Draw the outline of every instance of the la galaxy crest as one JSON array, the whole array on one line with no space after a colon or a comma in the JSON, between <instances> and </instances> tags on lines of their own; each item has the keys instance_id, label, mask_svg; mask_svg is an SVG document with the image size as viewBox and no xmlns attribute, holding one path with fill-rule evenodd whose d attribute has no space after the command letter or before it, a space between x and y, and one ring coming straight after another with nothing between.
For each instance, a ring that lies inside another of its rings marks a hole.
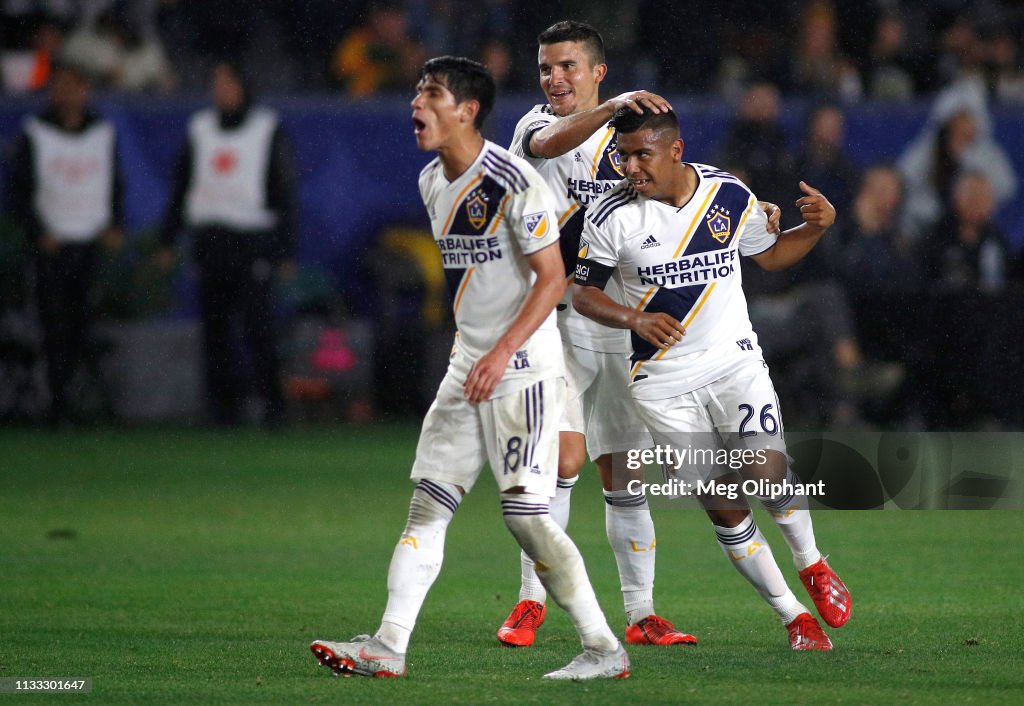
<instances>
[{"instance_id":1,"label":"la galaxy crest","mask_svg":"<svg viewBox=\"0 0 1024 706\"><path fill-rule=\"evenodd\" d=\"M713 204L706 216L706 224L712 236L719 242L724 244L732 234L731 229L730 211L726 209L718 204Z\"/></svg>"},{"instance_id":2,"label":"la galaxy crest","mask_svg":"<svg viewBox=\"0 0 1024 706\"><path fill-rule=\"evenodd\" d=\"M466 210L468 219L471 226L475 229L479 229L484 226L487 221L487 212L488 204L484 197L480 191L474 191L466 202Z\"/></svg>"},{"instance_id":3,"label":"la galaxy crest","mask_svg":"<svg viewBox=\"0 0 1024 706\"><path fill-rule=\"evenodd\" d=\"M620 176L624 176L624 172L621 163L621 158L616 148L612 147L608 154L608 159L614 169Z\"/></svg>"}]
</instances>

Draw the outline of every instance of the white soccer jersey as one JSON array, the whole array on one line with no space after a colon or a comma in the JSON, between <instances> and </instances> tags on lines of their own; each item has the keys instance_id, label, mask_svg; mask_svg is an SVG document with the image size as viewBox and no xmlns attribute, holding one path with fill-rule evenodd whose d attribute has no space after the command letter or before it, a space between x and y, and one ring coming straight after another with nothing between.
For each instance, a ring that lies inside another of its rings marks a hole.
<instances>
[{"instance_id":1,"label":"white soccer jersey","mask_svg":"<svg viewBox=\"0 0 1024 706\"><path fill-rule=\"evenodd\" d=\"M696 191L687 204L679 208L638 195L625 180L590 209L581 242L576 278L578 283L602 286L612 275L620 280L625 292L625 305L652 313L664 312L682 322L687 332L681 341L664 351L632 333L631 392L636 399L664 399L697 389L762 356L749 316L742 288L739 255L757 255L773 246L777 237L767 231L767 219L750 190L733 176L707 165L690 164L699 177Z\"/></svg>"},{"instance_id":2,"label":"white soccer jersey","mask_svg":"<svg viewBox=\"0 0 1024 706\"><path fill-rule=\"evenodd\" d=\"M528 148L532 134L559 119L552 111L548 104L536 106L519 120L509 151L527 160L547 182L554 194L561 238L560 244L567 276L573 274L587 207L622 180L616 149L616 134L612 127L606 126L598 130L579 146L561 156L550 159L533 157ZM629 351L628 338L623 331L602 326L580 315L571 306L571 287L559 307L558 324L567 343L600 352L625 353ZM615 284L607 292L618 301L622 300Z\"/></svg>"},{"instance_id":3,"label":"white soccer jersey","mask_svg":"<svg viewBox=\"0 0 1024 706\"><path fill-rule=\"evenodd\" d=\"M458 332L448 372L464 382L473 363L491 350L518 314L536 278L524 257L558 242L559 234L549 187L530 165L488 140L472 165L452 183L445 178L439 157L434 159L420 172L419 189L428 211L450 289ZM509 362L508 368L493 396L501 396L539 380L565 375L560 337L553 312Z\"/></svg>"}]
</instances>

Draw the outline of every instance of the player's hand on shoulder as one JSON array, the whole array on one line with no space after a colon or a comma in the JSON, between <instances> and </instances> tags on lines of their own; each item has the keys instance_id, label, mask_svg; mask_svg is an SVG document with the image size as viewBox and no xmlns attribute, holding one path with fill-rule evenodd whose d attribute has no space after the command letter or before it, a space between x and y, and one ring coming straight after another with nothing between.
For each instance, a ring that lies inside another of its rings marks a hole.
<instances>
[{"instance_id":1,"label":"player's hand on shoulder","mask_svg":"<svg viewBox=\"0 0 1024 706\"><path fill-rule=\"evenodd\" d=\"M642 338L660 349L665 349L669 348L685 336L685 330L680 322L669 315L662 312L654 313L638 312L632 330Z\"/></svg>"},{"instance_id":2,"label":"player's hand on shoulder","mask_svg":"<svg viewBox=\"0 0 1024 706\"><path fill-rule=\"evenodd\" d=\"M799 187L806 194L796 201L795 205L799 208L804 221L812 225L825 229L829 227L835 222L836 214L835 208L819 190L809 185L803 181L799 181Z\"/></svg>"},{"instance_id":3,"label":"player's hand on shoulder","mask_svg":"<svg viewBox=\"0 0 1024 706\"><path fill-rule=\"evenodd\" d=\"M628 107L638 113L643 113L643 106L650 108L652 112L658 113L667 112L673 108L666 99L659 95L645 90L638 90L623 93L609 100L612 111L616 112L622 108Z\"/></svg>"},{"instance_id":4,"label":"player's hand on shoulder","mask_svg":"<svg viewBox=\"0 0 1024 706\"><path fill-rule=\"evenodd\" d=\"M765 201L759 201L758 205L764 212L768 220L767 227L767 232L777 234L781 234L780 222L781 218L781 208L777 205L773 203Z\"/></svg>"}]
</instances>

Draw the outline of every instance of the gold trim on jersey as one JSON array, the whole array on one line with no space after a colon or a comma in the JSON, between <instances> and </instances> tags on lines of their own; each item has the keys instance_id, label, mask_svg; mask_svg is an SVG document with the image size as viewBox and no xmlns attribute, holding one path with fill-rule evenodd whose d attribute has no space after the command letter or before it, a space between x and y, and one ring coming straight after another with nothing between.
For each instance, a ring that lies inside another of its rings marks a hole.
<instances>
[{"instance_id":1,"label":"gold trim on jersey","mask_svg":"<svg viewBox=\"0 0 1024 706\"><path fill-rule=\"evenodd\" d=\"M511 194L506 194L499 207L499 210L489 231L488 234L494 234L504 217L506 204L510 198Z\"/></svg>"},{"instance_id":2,"label":"gold trim on jersey","mask_svg":"<svg viewBox=\"0 0 1024 706\"><path fill-rule=\"evenodd\" d=\"M454 201L453 206L447 218L444 226L440 233L447 235L453 219L458 210L462 204L463 197L474 187L483 180L483 173L481 172L472 180L464 188L458 195Z\"/></svg>"},{"instance_id":3,"label":"gold trim on jersey","mask_svg":"<svg viewBox=\"0 0 1024 706\"><path fill-rule=\"evenodd\" d=\"M688 243L695 231L699 220L706 210L710 201L717 192L722 182L716 182L701 205L694 217L690 225L684 238L673 255L673 259L677 259Z\"/></svg>"},{"instance_id":4,"label":"gold trim on jersey","mask_svg":"<svg viewBox=\"0 0 1024 706\"><path fill-rule=\"evenodd\" d=\"M718 282L712 282L705 290L695 306L683 322L682 326L684 330L688 328L707 300L711 292ZM632 381L642 365L645 361L637 361L630 370L630 380ZM660 349L650 360L659 360L672 346Z\"/></svg>"},{"instance_id":5,"label":"gold trim on jersey","mask_svg":"<svg viewBox=\"0 0 1024 706\"><path fill-rule=\"evenodd\" d=\"M598 168L598 164L600 160L604 155L607 146L614 134L614 128L609 127L596 152L592 164L591 179L596 178Z\"/></svg>"},{"instance_id":6,"label":"gold trim on jersey","mask_svg":"<svg viewBox=\"0 0 1024 706\"><path fill-rule=\"evenodd\" d=\"M574 201L570 207L566 210L558 220L558 225L560 229L564 224L580 207L579 203Z\"/></svg>"},{"instance_id":7,"label":"gold trim on jersey","mask_svg":"<svg viewBox=\"0 0 1024 706\"><path fill-rule=\"evenodd\" d=\"M470 279L476 267L470 267L464 275L453 305L453 313L457 313L461 300Z\"/></svg>"}]
</instances>

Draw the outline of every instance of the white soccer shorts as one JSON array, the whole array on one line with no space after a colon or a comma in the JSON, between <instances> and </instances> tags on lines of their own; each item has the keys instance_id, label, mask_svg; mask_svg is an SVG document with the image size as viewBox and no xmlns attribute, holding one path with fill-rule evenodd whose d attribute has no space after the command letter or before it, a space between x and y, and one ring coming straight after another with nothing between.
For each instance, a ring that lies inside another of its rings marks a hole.
<instances>
[{"instance_id":1,"label":"white soccer shorts","mask_svg":"<svg viewBox=\"0 0 1024 706\"><path fill-rule=\"evenodd\" d=\"M588 455L592 460L606 454L650 447L652 443L650 434L644 425L630 396L628 374L630 362L626 354L598 352L567 344L563 348L566 364L567 396L566 411L558 430L585 434Z\"/></svg>"},{"instance_id":2,"label":"white soccer shorts","mask_svg":"<svg viewBox=\"0 0 1024 706\"><path fill-rule=\"evenodd\" d=\"M501 493L520 485L527 492L550 497L555 495L558 459L558 421L563 415L565 403L565 380L560 377L538 381L526 387L476 405L470 403L464 398L463 385L447 374L439 387L436 399L425 416L411 475L413 481L425 478L443 481L460 486L468 493L475 483L484 463L488 460Z\"/></svg>"},{"instance_id":3,"label":"white soccer shorts","mask_svg":"<svg viewBox=\"0 0 1024 706\"><path fill-rule=\"evenodd\" d=\"M656 445L690 452L684 457L688 460L678 468L667 470L672 476L691 483L719 475L726 469L711 459L722 459L715 455L721 448L731 453L730 459L749 458L758 450L774 450L786 454L786 448L778 399L766 365L763 361L753 361L744 367L705 386L672 398L653 400L635 400L637 411L649 429Z\"/></svg>"}]
</instances>

